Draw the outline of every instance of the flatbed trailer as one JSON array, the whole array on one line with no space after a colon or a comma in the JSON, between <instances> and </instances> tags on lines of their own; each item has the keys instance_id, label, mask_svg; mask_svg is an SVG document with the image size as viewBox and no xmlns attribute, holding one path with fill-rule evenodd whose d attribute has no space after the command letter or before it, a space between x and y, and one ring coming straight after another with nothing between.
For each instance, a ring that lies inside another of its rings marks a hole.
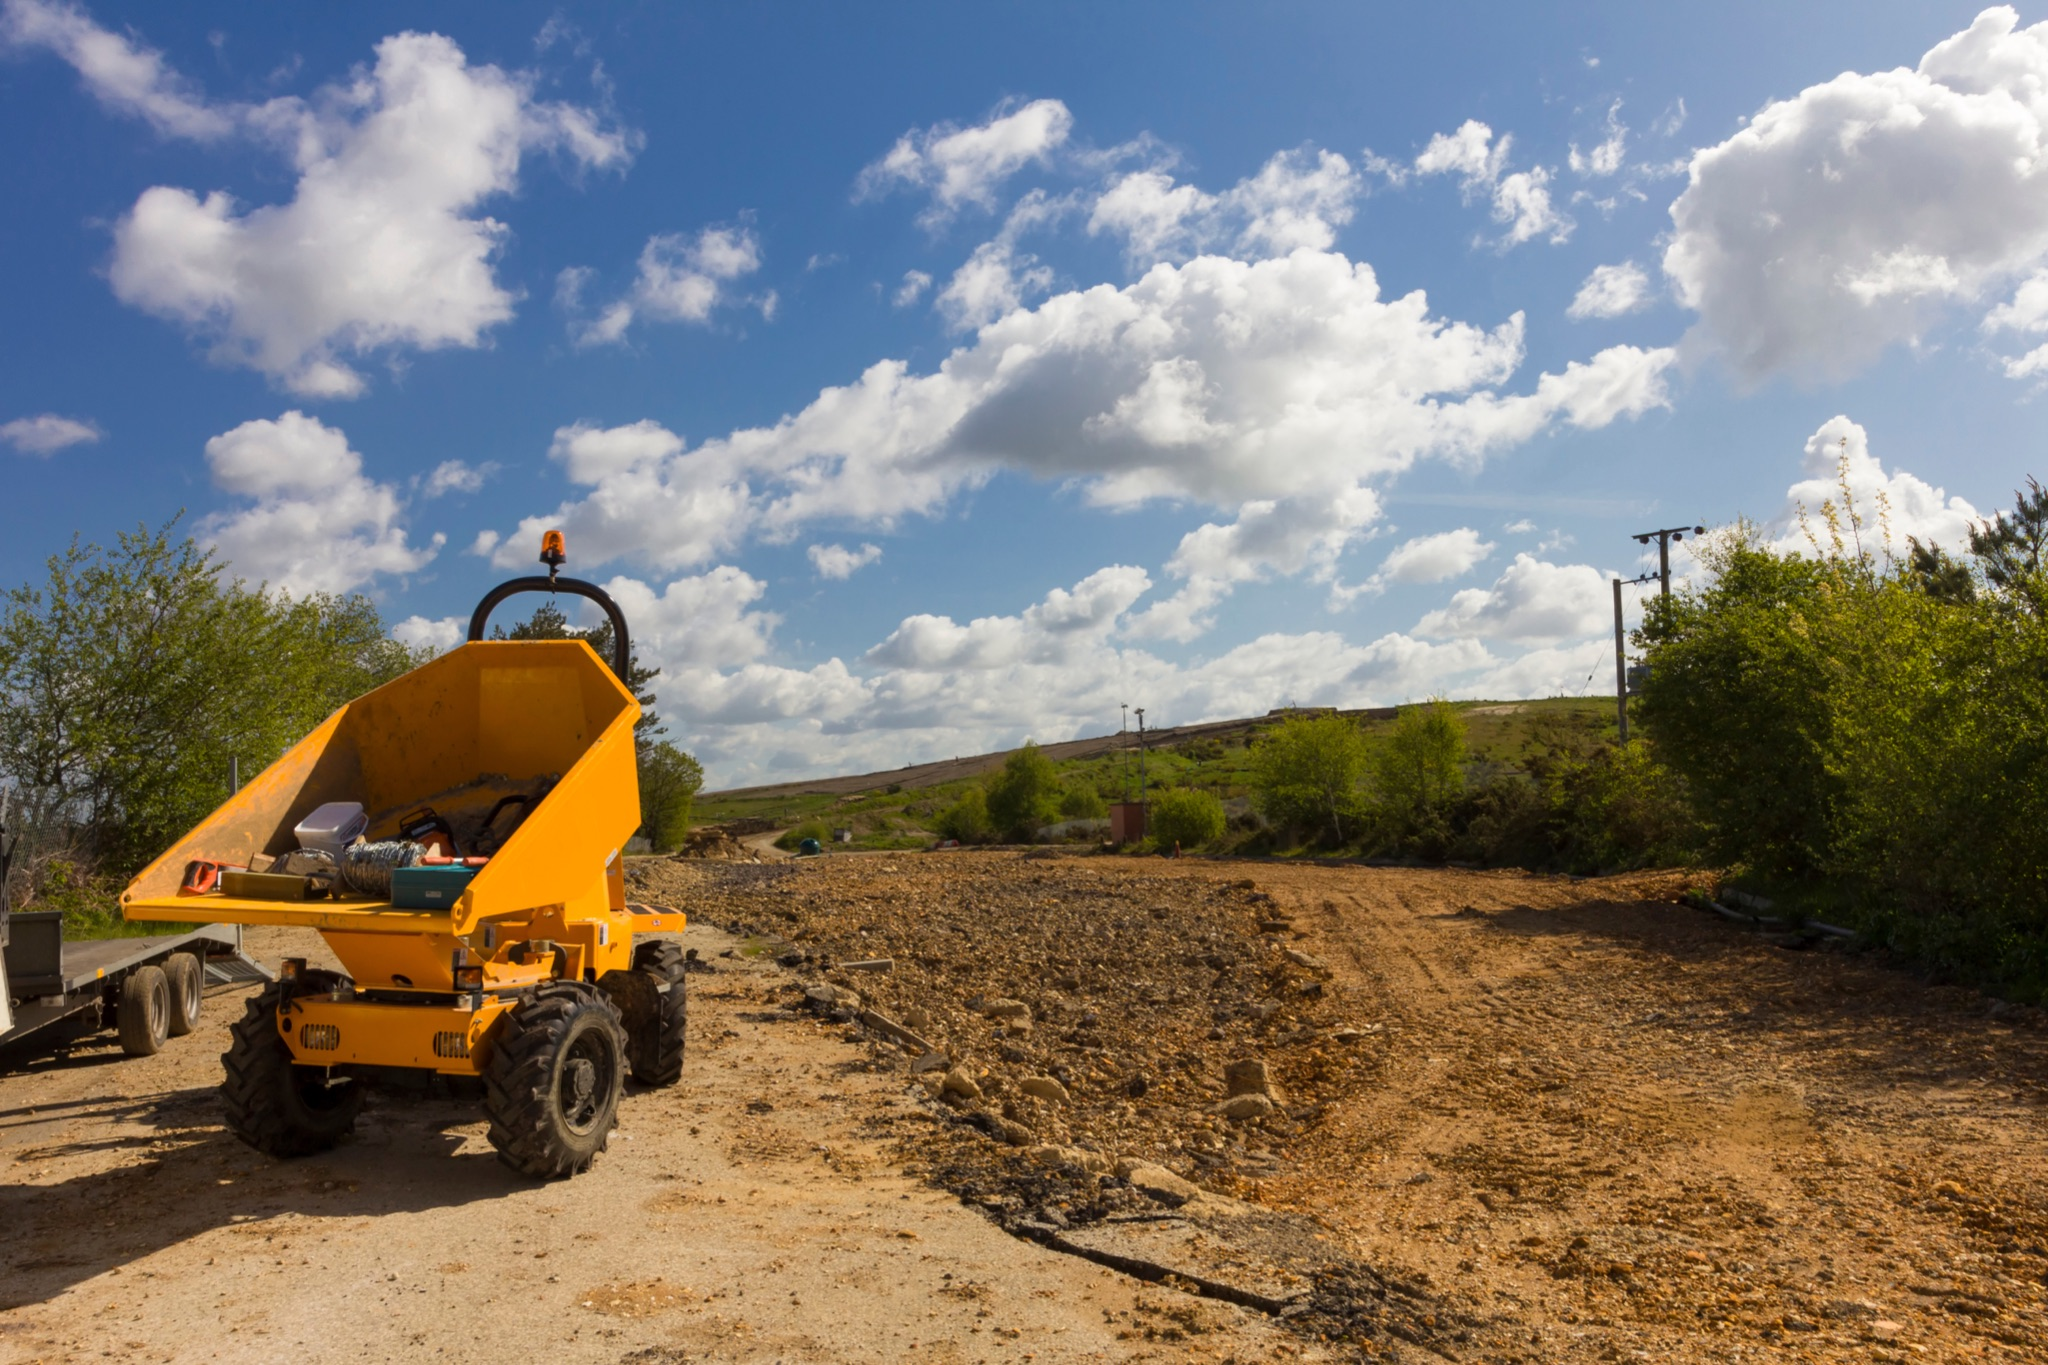
<instances>
[{"instance_id":1,"label":"flatbed trailer","mask_svg":"<svg viewBox=\"0 0 2048 1365\"><path fill-rule=\"evenodd\" d=\"M0 913L0 1050L7 1050L39 1033L46 1042L112 1027L120 1029L124 1049L139 1056L155 1052L168 1034L186 1032L206 989L273 981L272 974L241 951L241 925L213 923L183 933L66 942L63 937L60 911ZM161 1008L161 1020L149 1017Z\"/></svg>"}]
</instances>

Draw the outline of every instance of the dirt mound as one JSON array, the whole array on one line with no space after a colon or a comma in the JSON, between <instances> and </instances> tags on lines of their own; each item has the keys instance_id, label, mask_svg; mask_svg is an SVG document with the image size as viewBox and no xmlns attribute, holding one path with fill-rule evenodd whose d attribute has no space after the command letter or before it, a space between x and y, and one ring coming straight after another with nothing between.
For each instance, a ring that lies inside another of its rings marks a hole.
<instances>
[{"instance_id":1,"label":"dirt mound","mask_svg":"<svg viewBox=\"0 0 2048 1365\"><path fill-rule=\"evenodd\" d=\"M1039 852L807 860L781 869L666 863L652 870L695 915L739 929L794 972L784 1003L849 1023L922 1099L927 1126L895 1147L896 1159L1024 1237L1144 1277L1169 1266L1182 1287L1233 1292L1344 1356L1552 1361L1645 1358L1701 1364L1763 1353L1826 1361L2048 1357L2048 1164L2041 1139L2048 1037L2023 1010L1910 978L1838 941L1751 934L1676 903L1688 877L1651 873L1582 881L1520 873L1203 863ZM877 1014L913 1035L892 1053Z\"/></svg>"},{"instance_id":2,"label":"dirt mound","mask_svg":"<svg viewBox=\"0 0 2048 1365\"><path fill-rule=\"evenodd\" d=\"M764 860L758 852L742 843L739 834L729 826L707 826L689 832L681 849L673 856L678 859L747 863L758 863Z\"/></svg>"}]
</instances>

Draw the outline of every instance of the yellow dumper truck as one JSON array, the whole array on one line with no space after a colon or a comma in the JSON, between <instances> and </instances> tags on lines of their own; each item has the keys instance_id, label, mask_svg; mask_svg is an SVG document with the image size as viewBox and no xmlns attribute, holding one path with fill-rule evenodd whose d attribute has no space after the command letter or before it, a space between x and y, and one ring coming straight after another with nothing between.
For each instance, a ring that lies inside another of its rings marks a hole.
<instances>
[{"instance_id":1,"label":"yellow dumper truck","mask_svg":"<svg viewBox=\"0 0 2048 1365\"><path fill-rule=\"evenodd\" d=\"M682 914L626 902L621 852L641 821L633 734L641 709L625 684L631 646L622 612L599 587L559 575L563 540L550 531L542 549L549 573L500 584L475 609L465 644L342 707L140 874L121 897L127 919L308 927L321 932L342 972L287 958L277 981L250 1000L224 1057L227 1125L246 1143L281 1158L328 1149L352 1128L366 1084L436 1076L479 1080L492 1143L505 1163L530 1177L562 1177L585 1170L611 1134L626 1073L644 1085L669 1086L681 1077L686 1011L682 954L674 942L639 938L683 929ZM491 609L521 592L567 593L597 602L613 623L610 667L582 640L485 640Z\"/></svg>"}]
</instances>

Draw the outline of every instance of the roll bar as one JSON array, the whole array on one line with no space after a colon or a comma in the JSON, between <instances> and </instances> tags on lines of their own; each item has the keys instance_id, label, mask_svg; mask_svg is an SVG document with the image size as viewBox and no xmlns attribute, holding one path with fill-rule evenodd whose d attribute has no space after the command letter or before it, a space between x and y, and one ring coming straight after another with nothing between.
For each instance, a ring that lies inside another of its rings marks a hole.
<instances>
[{"instance_id":1,"label":"roll bar","mask_svg":"<svg viewBox=\"0 0 2048 1365\"><path fill-rule=\"evenodd\" d=\"M599 604L609 619L614 633L612 670L621 684L628 684L631 656L630 642L625 617L615 601L598 586L583 580L558 577L556 571L565 557L560 531L550 531L544 539L541 560L549 565L549 575L516 578L500 584L489 592L474 609L468 628L467 641L482 641L490 613L508 597L527 592L564 593L585 598Z\"/></svg>"}]
</instances>

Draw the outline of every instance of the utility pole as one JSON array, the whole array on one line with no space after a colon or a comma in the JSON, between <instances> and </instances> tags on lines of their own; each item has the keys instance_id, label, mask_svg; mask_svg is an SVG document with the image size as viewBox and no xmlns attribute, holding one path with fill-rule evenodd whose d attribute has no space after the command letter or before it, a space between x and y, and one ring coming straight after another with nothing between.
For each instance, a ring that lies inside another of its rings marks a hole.
<instances>
[{"instance_id":1,"label":"utility pole","mask_svg":"<svg viewBox=\"0 0 2048 1365\"><path fill-rule=\"evenodd\" d=\"M1144 720L1145 708L1139 707L1134 709L1138 720L1139 748L1139 803L1142 807L1146 801L1146 746Z\"/></svg>"},{"instance_id":2,"label":"utility pole","mask_svg":"<svg viewBox=\"0 0 2048 1365\"><path fill-rule=\"evenodd\" d=\"M1647 573L1630 580L1613 579L1613 592L1615 661L1617 684L1617 714L1619 741L1625 745L1628 741L1628 721L1627 704L1628 692L1622 593L1623 586L1649 582L1659 576Z\"/></svg>"},{"instance_id":3,"label":"utility pole","mask_svg":"<svg viewBox=\"0 0 2048 1365\"><path fill-rule=\"evenodd\" d=\"M1670 594L1670 544L1682 541L1687 534L1697 536L1705 534L1704 526L1666 528L1637 534L1633 537L1638 544L1647 545L1653 536L1658 541L1660 566L1658 576L1661 581L1661 596L1667 600Z\"/></svg>"},{"instance_id":4,"label":"utility pole","mask_svg":"<svg viewBox=\"0 0 2048 1365\"><path fill-rule=\"evenodd\" d=\"M1617 685L1617 718L1620 744L1626 745L1628 740L1627 692L1622 593L1622 580L1613 579L1614 642Z\"/></svg>"},{"instance_id":5,"label":"utility pole","mask_svg":"<svg viewBox=\"0 0 2048 1365\"><path fill-rule=\"evenodd\" d=\"M1123 714L1120 724L1120 734L1119 750L1121 759L1123 795L1123 800L1127 805L1130 800L1130 784L1131 769L1128 743L1129 713L1129 703L1121 703L1120 707Z\"/></svg>"}]
</instances>

